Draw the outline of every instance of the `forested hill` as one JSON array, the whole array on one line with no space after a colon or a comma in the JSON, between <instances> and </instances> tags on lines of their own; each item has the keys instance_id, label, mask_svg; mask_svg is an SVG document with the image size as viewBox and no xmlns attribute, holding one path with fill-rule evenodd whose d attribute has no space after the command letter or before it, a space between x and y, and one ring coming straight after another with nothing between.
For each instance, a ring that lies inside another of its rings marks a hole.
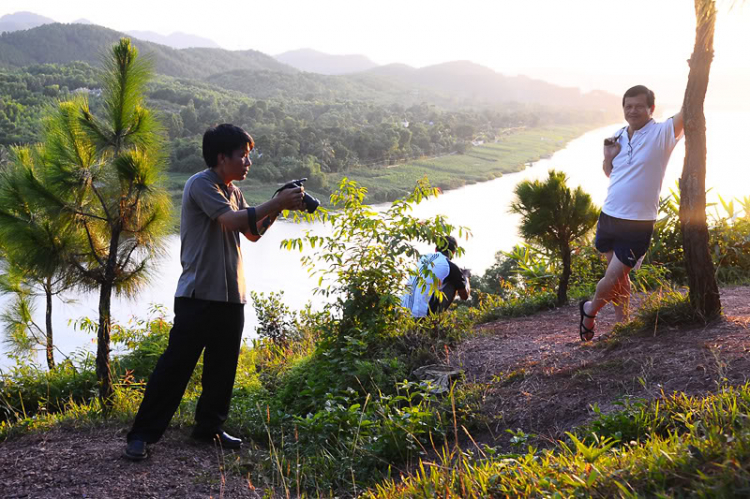
<instances>
[{"instance_id":1,"label":"forested hill","mask_svg":"<svg viewBox=\"0 0 750 499\"><path fill-rule=\"evenodd\" d=\"M325 75L295 70L259 52L203 48L177 49L138 40L134 42L140 53L154 58L156 74L145 92L147 104L159 112L169 144L168 169L176 175L188 175L205 167L201 154L201 135L211 124L230 121L252 131L257 143L248 182L271 185L293 178L308 177L310 189L326 195L330 173L333 180L346 171L375 169L429 157L466 153L473 144L494 143L511 130L544 127L566 127L567 132L608 124L621 116L619 99L612 95L583 95L577 90L519 77L509 78L470 62L457 62L419 69L402 66L390 66L348 75ZM94 114L103 112L100 69L103 55L125 34L97 26L80 24L53 24L0 35L0 147L40 141L44 112L59 101L85 94ZM379 200L394 199L413 186L410 179L408 185L389 186ZM535 145L518 161L520 165L541 153Z\"/></svg>"},{"instance_id":2,"label":"forested hill","mask_svg":"<svg viewBox=\"0 0 750 499\"><path fill-rule=\"evenodd\" d=\"M451 96L452 100L459 103L485 103L516 102L568 107L581 107L593 109L607 109L619 107L618 98L611 94L598 91L582 94L578 88L562 87L524 76L508 77L480 65L467 61L454 61L417 69L401 64L395 64L377 67L366 72L362 77L375 75L387 78L396 83L413 87L425 87L442 94Z\"/></svg>"},{"instance_id":3,"label":"forested hill","mask_svg":"<svg viewBox=\"0 0 750 499\"><path fill-rule=\"evenodd\" d=\"M301 72L263 53L251 50L236 51L208 48L176 49L136 39L135 46L154 59L156 72L167 76L205 80L227 89L236 90L254 98L274 98L329 101L356 100L399 103L405 105L426 102L457 109L514 102L607 111L619 109L619 99L614 95L598 92L583 94L576 88L567 88L521 76L507 77L488 68L466 61L458 61L417 69L402 65L381 66L367 71L338 76ZM125 34L95 25L71 24L48 24L29 30L0 34L0 68L12 69L47 63L62 64L79 61L98 66L103 53Z\"/></svg>"},{"instance_id":4,"label":"forested hill","mask_svg":"<svg viewBox=\"0 0 750 499\"><path fill-rule=\"evenodd\" d=\"M58 24L42 25L33 29L3 33L0 37L0 66L9 69L48 63L64 64L79 60L98 66L104 52L122 37L127 35L101 26L78 24ZM201 48L176 49L138 39L135 44L144 54L148 54L154 59L156 72L175 77L204 78L212 74L241 69L252 70L267 70L284 73L291 73L297 70L281 63L269 56L257 51L229 51L221 49Z\"/></svg>"}]
</instances>

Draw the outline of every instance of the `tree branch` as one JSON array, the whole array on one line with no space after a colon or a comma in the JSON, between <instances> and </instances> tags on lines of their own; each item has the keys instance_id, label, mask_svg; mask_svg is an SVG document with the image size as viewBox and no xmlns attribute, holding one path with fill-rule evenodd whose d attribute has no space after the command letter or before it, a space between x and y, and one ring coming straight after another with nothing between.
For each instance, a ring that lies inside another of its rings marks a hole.
<instances>
[{"instance_id":1,"label":"tree branch","mask_svg":"<svg viewBox=\"0 0 750 499\"><path fill-rule=\"evenodd\" d=\"M104 262L103 262L98 255L98 250L95 246L90 230L86 221L84 219L83 224L85 229L88 241L93 255L97 262L100 266L104 266Z\"/></svg>"}]
</instances>

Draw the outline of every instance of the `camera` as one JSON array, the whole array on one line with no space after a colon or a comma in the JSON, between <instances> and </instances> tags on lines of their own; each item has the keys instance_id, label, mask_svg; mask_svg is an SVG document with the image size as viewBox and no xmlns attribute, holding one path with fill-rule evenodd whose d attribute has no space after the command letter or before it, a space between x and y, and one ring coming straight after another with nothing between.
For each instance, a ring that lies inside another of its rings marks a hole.
<instances>
[{"instance_id":1,"label":"camera","mask_svg":"<svg viewBox=\"0 0 750 499\"><path fill-rule=\"evenodd\" d=\"M320 205L320 201L306 192L305 191L303 199L305 206L305 210L311 214L315 212ZM299 187L303 187L303 183L308 180L306 178L299 179L288 182L278 189L275 194L277 194L281 191L285 189Z\"/></svg>"}]
</instances>

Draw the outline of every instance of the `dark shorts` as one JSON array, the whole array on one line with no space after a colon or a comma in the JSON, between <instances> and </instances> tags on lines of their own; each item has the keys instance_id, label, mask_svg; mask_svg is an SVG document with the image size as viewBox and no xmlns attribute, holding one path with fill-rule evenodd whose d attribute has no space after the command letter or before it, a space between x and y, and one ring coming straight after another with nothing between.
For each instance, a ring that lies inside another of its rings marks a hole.
<instances>
[{"instance_id":1,"label":"dark shorts","mask_svg":"<svg viewBox=\"0 0 750 499\"><path fill-rule=\"evenodd\" d=\"M598 221L595 242L596 249L603 254L612 251L621 262L631 268L635 267L636 263L647 251L651 241L655 221L651 220L643 221L619 219L608 215L602 212Z\"/></svg>"}]
</instances>

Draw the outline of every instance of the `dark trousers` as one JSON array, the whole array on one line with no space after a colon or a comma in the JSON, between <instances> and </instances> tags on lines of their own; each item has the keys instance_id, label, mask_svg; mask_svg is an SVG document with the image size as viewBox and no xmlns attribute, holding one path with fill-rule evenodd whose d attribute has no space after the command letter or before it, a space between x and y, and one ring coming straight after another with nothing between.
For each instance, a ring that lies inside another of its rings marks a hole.
<instances>
[{"instance_id":1,"label":"dark trousers","mask_svg":"<svg viewBox=\"0 0 750 499\"><path fill-rule=\"evenodd\" d=\"M220 430L228 415L241 343L241 338L244 325L244 304L208 301L191 298L175 298L175 322L170 332L168 347L160 357L148 381L143 399L131 430L126 437L128 441L136 439L151 443L158 441L165 431L180 402L193 371L201 354L205 349L203 361L202 390L195 412L196 430L205 433L212 433Z\"/></svg>"}]
</instances>

